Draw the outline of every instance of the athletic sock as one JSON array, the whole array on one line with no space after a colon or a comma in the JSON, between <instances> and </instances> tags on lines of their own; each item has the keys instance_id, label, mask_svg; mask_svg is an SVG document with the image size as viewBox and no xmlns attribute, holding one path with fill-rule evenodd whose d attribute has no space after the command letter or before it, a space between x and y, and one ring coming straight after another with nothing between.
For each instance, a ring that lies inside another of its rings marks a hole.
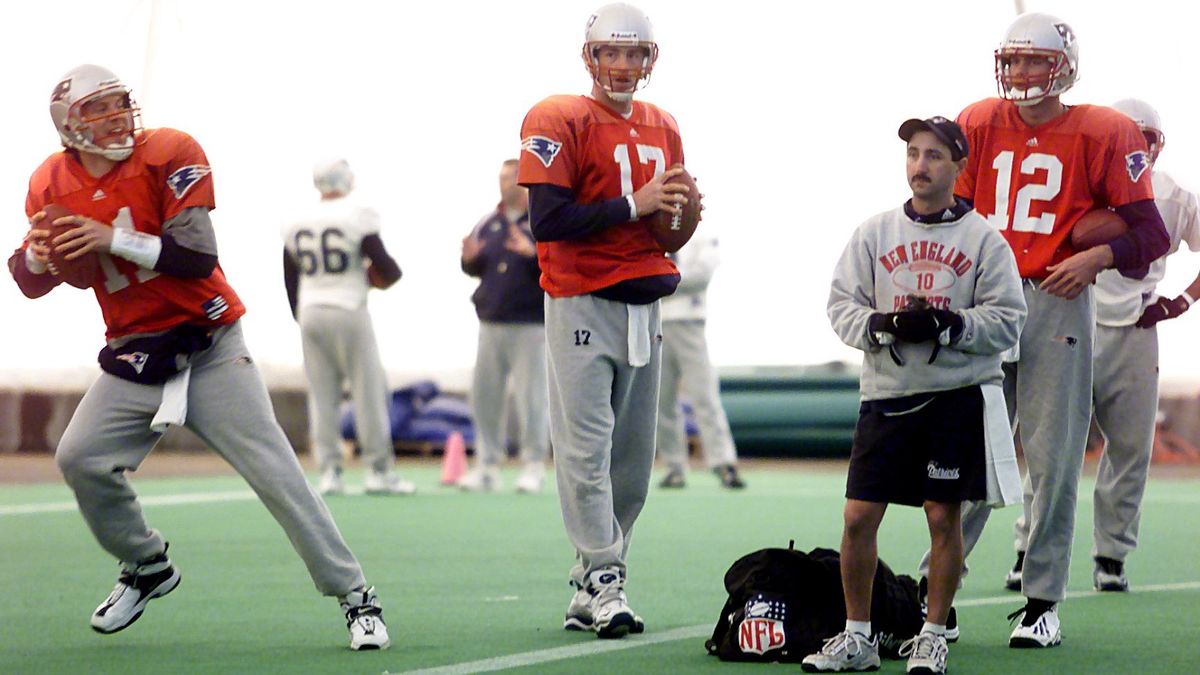
<instances>
[{"instance_id":1,"label":"athletic sock","mask_svg":"<svg viewBox=\"0 0 1200 675\"><path fill-rule=\"evenodd\" d=\"M869 637L871 636L871 621L858 621L846 620L846 630L849 632L854 632Z\"/></svg>"},{"instance_id":2,"label":"athletic sock","mask_svg":"<svg viewBox=\"0 0 1200 675\"><path fill-rule=\"evenodd\" d=\"M946 631L946 626L931 623L927 621L923 625L920 632L925 633L930 633L936 635L940 635L944 636Z\"/></svg>"}]
</instances>

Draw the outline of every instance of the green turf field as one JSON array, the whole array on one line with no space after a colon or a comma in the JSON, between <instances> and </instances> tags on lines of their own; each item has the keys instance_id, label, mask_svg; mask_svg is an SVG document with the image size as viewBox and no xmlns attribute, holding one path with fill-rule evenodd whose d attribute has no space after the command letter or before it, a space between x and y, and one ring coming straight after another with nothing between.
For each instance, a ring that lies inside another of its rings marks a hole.
<instances>
[{"instance_id":1,"label":"green turf field","mask_svg":"<svg viewBox=\"0 0 1200 675\"><path fill-rule=\"evenodd\" d=\"M786 469L747 471L748 489L741 493L721 492L712 476L696 471L684 491L653 491L634 535L628 589L632 606L647 620L647 633L612 642L559 629L570 592L565 576L572 559L553 491L539 496L462 494L438 486L434 466L405 467L422 491L412 498L346 496L329 500L330 509L383 599L393 644L387 652L351 653L336 601L317 595L300 561L269 515L238 478L137 479L150 523L165 533L184 581L171 596L151 602L143 618L124 632L104 637L89 630L88 616L114 584L118 567L92 539L63 484L3 486L0 502L0 673L392 673L424 669L453 674L514 668L553 673L799 672L798 666L726 664L706 655L702 646L723 604L722 574L734 559L753 549L796 541L797 547L838 546L844 472L798 462ZM1090 591L1090 481L1082 489L1071 586L1073 596L1061 608L1065 644L1052 650L1009 650L1007 614L1022 605L1019 596L1002 591L1001 577L1012 561L1010 527L1016 508L998 512L972 558L972 573L957 602L963 637L950 651L950 670L961 673L1200 673L1196 633L1200 617L1200 491L1195 480L1155 480L1147 489L1140 548L1127 564L1133 593L1101 595ZM919 510L893 507L881 530L879 553L897 571L911 574L928 538ZM903 673L905 663L885 661L882 672Z\"/></svg>"}]
</instances>

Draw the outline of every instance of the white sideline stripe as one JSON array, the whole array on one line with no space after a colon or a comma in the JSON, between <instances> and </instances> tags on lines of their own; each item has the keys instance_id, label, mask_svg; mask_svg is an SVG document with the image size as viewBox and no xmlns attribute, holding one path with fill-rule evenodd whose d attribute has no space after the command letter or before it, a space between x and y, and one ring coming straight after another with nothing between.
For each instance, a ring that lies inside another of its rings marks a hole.
<instances>
[{"instance_id":1,"label":"white sideline stripe","mask_svg":"<svg viewBox=\"0 0 1200 675\"><path fill-rule=\"evenodd\" d=\"M203 503L211 502L248 500L256 498L255 492L248 490L194 493L154 496L141 496L137 499L141 504L149 506ZM75 501L53 502L0 506L0 516L76 511L78 507Z\"/></svg>"},{"instance_id":2,"label":"white sideline stripe","mask_svg":"<svg viewBox=\"0 0 1200 675\"><path fill-rule=\"evenodd\" d=\"M666 631L618 640L600 640L593 638L587 642L568 646L529 652L413 671L404 671L420 675L455 675L487 672L533 665L577 657L597 654L710 635L712 631L711 624L670 629Z\"/></svg>"},{"instance_id":3,"label":"white sideline stripe","mask_svg":"<svg viewBox=\"0 0 1200 675\"><path fill-rule=\"evenodd\" d=\"M572 658L589 656L618 650L629 649L680 640L711 636L713 624L702 624L617 640L598 640L562 647L521 653L431 668L403 672L419 675L466 675L529 666ZM1013 593L1005 595L956 601L955 607L970 607L1009 604L1017 605L1023 598L1020 594ZM1182 582L1176 583L1134 587L1133 593L1143 593L1185 590L1200 590L1200 582ZM1074 599L1101 597L1101 593L1093 591L1068 592L1067 598ZM384 671L384 675L388 675L392 671Z\"/></svg>"}]
</instances>

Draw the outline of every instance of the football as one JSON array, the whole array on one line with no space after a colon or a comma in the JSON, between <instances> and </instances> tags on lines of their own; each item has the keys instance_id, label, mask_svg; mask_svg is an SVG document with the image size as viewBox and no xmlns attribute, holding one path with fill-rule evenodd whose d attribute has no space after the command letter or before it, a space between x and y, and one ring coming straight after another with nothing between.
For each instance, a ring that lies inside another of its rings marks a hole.
<instances>
[{"instance_id":1,"label":"football","mask_svg":"<svg viewBox=\"0 0 1200 675\"><path fill-rule=\"evenodd\" d=\"M1099 208L1084 214L1075 224L1071 232L1071 244L1078 251L1086 250L1109 242L1127 232L1129 228L1125 221L1112 210L1105 208Z\"/></svg>"},{"instance_id":2,"label":"football","mask_svg":"<svg viewBox=\"0 0 1200 675\"><path fill-rule=\"evenodd\" d=\"M669 253L675 252L682 248L692 236L701 219L701 196L695 181L685 168L679 166L684 169L681 174L668 180L666 184L681 183L690 188L687 193L688 203L683 206L680 214L674 214L661 210L647 216L649 229L663 250Z\"/></svg>"},{"instance_id":3,"label":"football","mask_svg":"<svg viewBox=\"0 0 1200 675\"><path fill-rule=\"evenodd\" d=\"M386 289L390 286L376 267L368 261L366 269L368 282L371 287L378 289Z\"/></svg>"},{"instance_id":4,"label":"football","mask_svg":"<svg viewBox=\"0 0 1200 675\"><path fill-rule=\"evenodd\" d=\"M56 251L51 242L50 262L54 267L58 277L71 286L82 289L91 289L99 270L99 260L96 253L90 253L72 260L65 259L65 252ZM51 203L41 209L47 215L39 224L39 229L46 229L50 231L47 241L52 242L54 238L77 227L76 225L53 225L53 221L74 214L64 207Z\"/></svg>"}]
</instances>

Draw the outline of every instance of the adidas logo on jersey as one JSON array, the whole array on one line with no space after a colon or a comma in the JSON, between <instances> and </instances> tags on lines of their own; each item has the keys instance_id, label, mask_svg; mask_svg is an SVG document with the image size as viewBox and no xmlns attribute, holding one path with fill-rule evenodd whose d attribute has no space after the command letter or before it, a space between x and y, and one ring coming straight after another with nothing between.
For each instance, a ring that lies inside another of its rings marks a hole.
<instances>
[{"instance_id":1,"label":"adidas logo on jersey","mask_svg":"<svg viewBox=\"0 0 1200 675\"><path fill-rule=\"evenodd\" d=\"M636 129L631 128L630 130L629 128L629 133L630 137L635 137L635 138L640 136L636 130Z\"/></svg>"},{"instance_id":2,"label":"adidas logo on jersey","mask_svg":"<svg viewBox=\"0 0 1200 675\"><path fill-rule=\"evenodd\" d=\"M1028 139L1026 143L1028 147L1037 147L1038 145L1038 141L1036 137L1035 137Z\"/></svg>"},{"instance_id":3,"label":"adidas logo on jersey","mask_svg":"<svg viewBox=\"0 0 1200 675\"><path fill-rule=\"evenodd\" d=\"M92 201L99 201L107 198L107 195L101 189L97 189L95 193L94 193L92 197Z\"/></svg>"}]
</instances>

